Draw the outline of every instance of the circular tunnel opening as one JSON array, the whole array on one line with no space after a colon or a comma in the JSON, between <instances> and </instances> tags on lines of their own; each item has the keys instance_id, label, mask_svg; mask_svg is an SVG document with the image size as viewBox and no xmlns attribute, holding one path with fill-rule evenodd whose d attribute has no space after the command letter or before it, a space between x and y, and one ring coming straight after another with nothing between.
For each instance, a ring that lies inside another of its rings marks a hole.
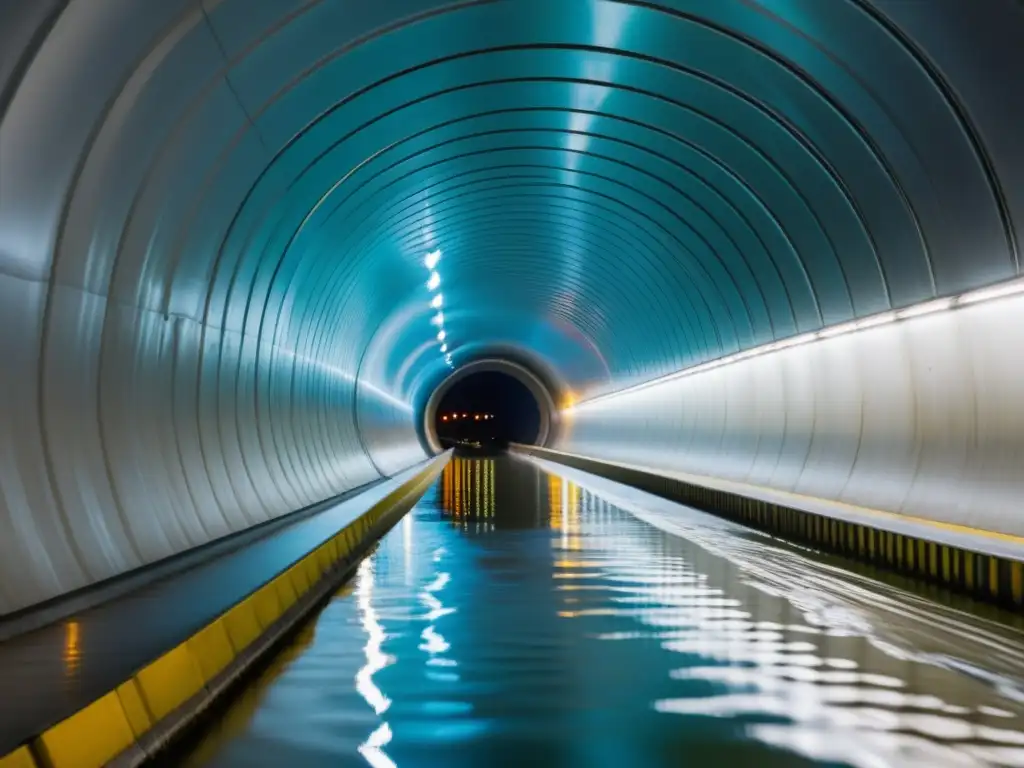
<instances>
[{"instance_id":1,"label":"circular tunnel opening","mask_svg":"<svg viewBox=\"0 0 1024 768\"><path fill-rule=\"evenodd\" d=\"M508 359L487 357L462 366L445 379L433 390L422 412L422 424L425 446L436 453L451 448L486 450L499 450L513 443L547 446L556 437L558 426L555 389L530 366Z\"/></svg>"},{"instance_id":2,"label":"circular tunnel opening","mask_svg":"<svg viewBox=\"0 0 1024 768\"><path fill-rule=\"evenodd\" d=\"M468 376L454 383L440 400L434 419L434 429L442 447L469 450L503 449L511 443L537 444L541 429L541 410L536 398L524 384L512 376L499 371L483 371Z\"/></svg>"}]
</instances>

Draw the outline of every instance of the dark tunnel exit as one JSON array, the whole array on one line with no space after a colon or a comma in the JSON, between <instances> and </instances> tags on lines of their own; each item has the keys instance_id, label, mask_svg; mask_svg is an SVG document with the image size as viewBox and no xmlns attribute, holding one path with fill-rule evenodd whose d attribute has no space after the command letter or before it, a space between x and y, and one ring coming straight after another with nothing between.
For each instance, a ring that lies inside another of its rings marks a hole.
<instances>
[{"instance_id":1,"label":"dark tunnel exit","mask_svg":"<svg viewBox=\"0 0 1024 768\"><path fill-rule=\"evenodd\" d=\"M485 371L470 375L453 384L440 401L433 422L443 448L459 448L467 450L497 450L507 447L509 443L536 444L540 433L541 414L537 400L525 385L511 376L497 371Z\"/></svg>"}]
</instances>

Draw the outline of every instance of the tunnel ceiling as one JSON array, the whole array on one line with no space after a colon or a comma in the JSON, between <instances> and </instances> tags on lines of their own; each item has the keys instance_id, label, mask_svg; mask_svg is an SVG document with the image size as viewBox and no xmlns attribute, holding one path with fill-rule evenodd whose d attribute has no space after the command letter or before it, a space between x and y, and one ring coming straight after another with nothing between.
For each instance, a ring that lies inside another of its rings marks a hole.
<instances>
[{"instance_id":1,"label":"tunnel ceiling","mask_svg":"<svg viewBox=\"0 0 1024 768\"><path fill-rule=\"evenodd\" d=\"M403 402L422 401L448 370L435 337L424 256L437 249L446 339L456 366L500 346L523 350L577 391L595 392L803 331L1013 276L1018 270L1015 230L1024 210L1021 188L1006 181L1020 166L1021 101L1005 71L1021 72L1022 7L1013 0L904 2L900 0L676 0L672 2L588 2L561 0L335 2L78 0L7 5L3 143L1 250L4 271L252 338L329 367Z\"/></svg>"}]
</instances>

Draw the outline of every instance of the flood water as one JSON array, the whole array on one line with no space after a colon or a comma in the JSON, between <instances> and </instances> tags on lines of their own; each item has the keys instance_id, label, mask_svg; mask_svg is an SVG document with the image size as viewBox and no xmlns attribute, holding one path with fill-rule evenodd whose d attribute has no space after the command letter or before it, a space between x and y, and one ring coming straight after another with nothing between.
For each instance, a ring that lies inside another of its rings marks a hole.
<instances>
[{"instance_id":1,"label":"flood water","mask_svg":"<svg viewBox=\"0 0 1024 768\"><path fill-rule=\"evenodd\" d=\"M176 763L192 766L401 766L594 766L598 768L628 766L1024 766L1024 632L1004 615L978 613L836 565L769 537L569 469L560 478L518 458L455 459L418 506L390 532L347 585Z\"/></svg>"}]
</instances>

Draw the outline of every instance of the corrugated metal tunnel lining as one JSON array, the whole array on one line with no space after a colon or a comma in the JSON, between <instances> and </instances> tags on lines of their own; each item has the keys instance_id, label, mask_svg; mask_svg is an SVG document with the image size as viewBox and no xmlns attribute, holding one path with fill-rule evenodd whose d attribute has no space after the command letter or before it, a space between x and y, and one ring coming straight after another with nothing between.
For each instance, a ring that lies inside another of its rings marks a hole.
<instances>
[{"instance_id":1,"label":"corrugated metal tunnel lining","mask_svg":"<svg viewBox=\"0 0 1024 768\"><path fill-rule=\"evenodd\" d=\"M0 109L0 351L3 355L0 614L143 565L403 468L423 456L416 423L433 388L450 372L435 335L442 326L456 367L503 348L528 350L579 396L592 396L794 334L1014 277L1020 269L1015 234L1024 210L1019 143L1022 9L1014 1L901 3L897 0L699 0L647 3L513 0L445 3L416 0L371 4L287 0L23 2L0 9ZM1019 368L979 364L951 397L988 398L981 376L996 376L998 405L1017 402L993 438L956 418L945 428L956 450L1010 490L1019 446ZM846 445L861 445L862 419L812 425L793 481L839 497ZM715 426L714 450L735 457L746 439L762 446L790 426L764 419ZM628 431L633 445L676 440L686 425L647 414ZM788 398L812 391L842 410L847 402L804 366L787 373ZM789 400L749 397L744 408L787 410ZM837 347L830 353L861 374L870 361ZM438 288L430 290L424 256L439 249ZM970 354L1000 360L1004 346L994 342ZM904 451L889 472L916 465L915 453ZM702 471L747 472L705 459ZM902 509L896 489L875 503ZM587 450L608 449L591 431ZM996 319L978 328L1012 330Z\"/></svg>"}]
</instances>

